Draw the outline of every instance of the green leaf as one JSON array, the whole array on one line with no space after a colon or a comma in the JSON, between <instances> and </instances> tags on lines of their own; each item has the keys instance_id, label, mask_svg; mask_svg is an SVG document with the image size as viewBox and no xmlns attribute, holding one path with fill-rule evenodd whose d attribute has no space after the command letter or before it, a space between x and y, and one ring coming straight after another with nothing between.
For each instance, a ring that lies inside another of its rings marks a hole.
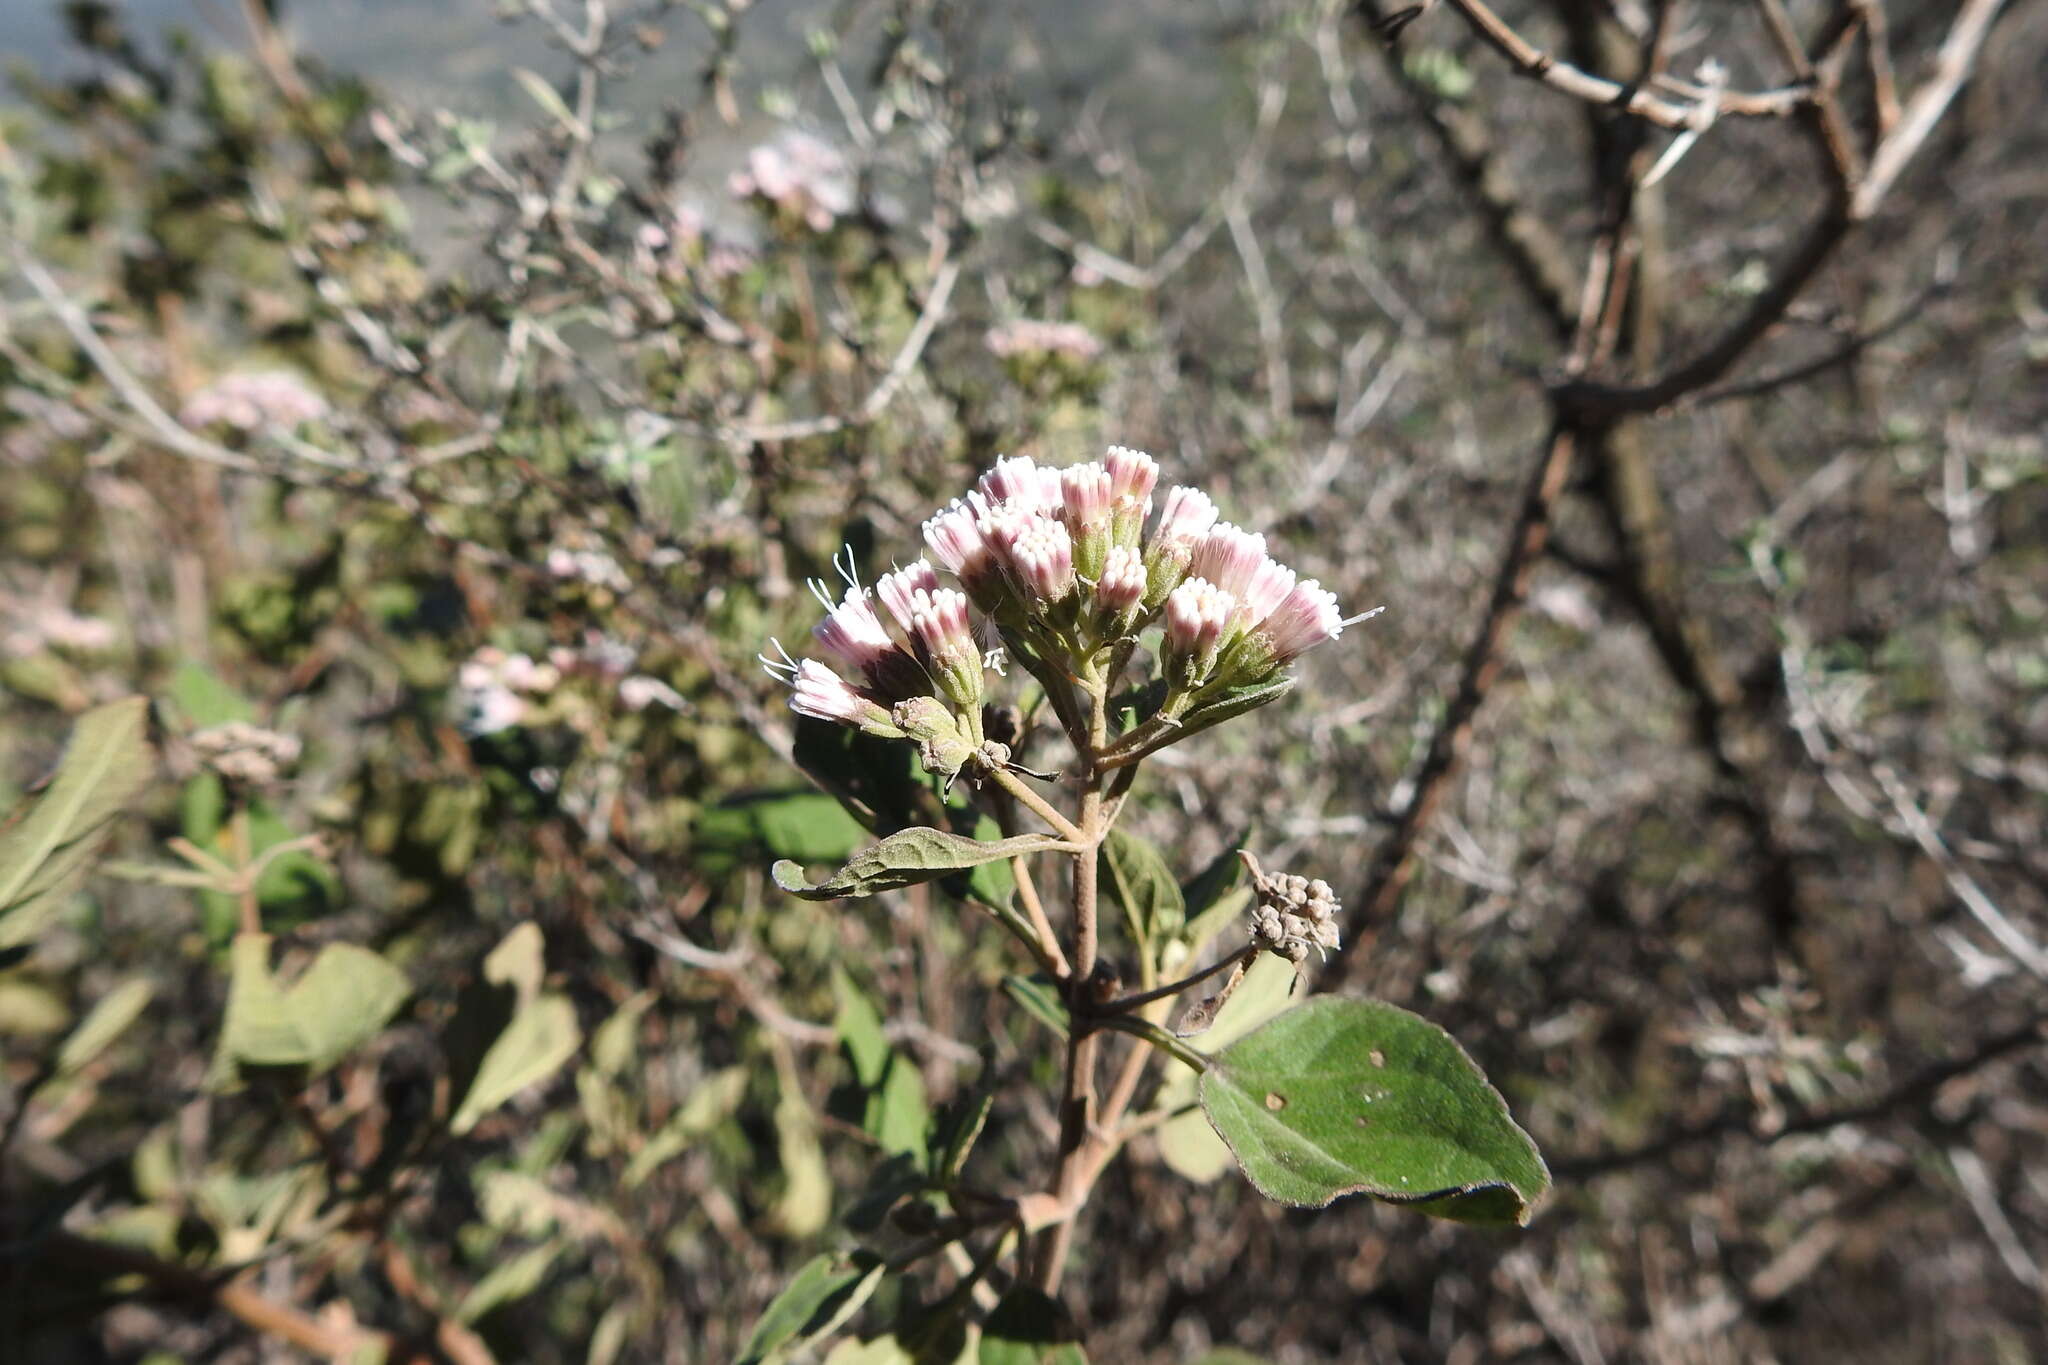
<instances>
[{"instance_id":1,"label":"green leaf","mask_svg":"<svg viewBox=\"0 0 2048 1365\"><path fill-rule=\"evenodd\" d=\"M1017 1286L1002 1297L984 1325L977 1359L978 1365L1087 1365L1085 1354L1075 1340L1078 1334L1056 1302L1035 1288Z\"/></svg>"},{"instance_id":2,"label":"green leaf","mask_svg":"<svg viewBox=\"0 0 2048 1365\"><path fill-rule=\"evenodd\" d=\"M1144 949L1180 931L1186 919L1186 908L1180 888L1160 851L1149 841L1120 829L1113 829L1098 851L1099 880L1103 888L1122 910L1134 942Z\"/></svg>"},{"instance_id":3,"label":"green leaf","mask_svg":"<svg viewBox=\"0 0 2048 1365\"><path fill-rule=\"evenodd\" d=\"M1199 1085L1202 1106L1256 1188L1278 1203L1320 1208L1343 1194L1362 1192L1439 1217L1481 1224L1526 1224L1533 1206L1549 1186L1549 1175L1532 1141L1511 1119L1503 1099L1453 1039L1436 1025L1384 1002L1329 997L1311 1000L1275 1018L1216 1054Z\"/></svg>"},{"instance_id":4,"label":"green leaf","mask_svg":"<svg viewBox=\"0 0 2048 1365\"><path fill-rule=\"evenodd\" d=\"M865 841L866 831L834 796L814 790L803 789L741 798L707 808L698 817L695 827L699 866L712 875L723 875L765 849L770 855L807 864L842 862Z\"/></svg>"},{"instance_id":5,"label":"green leaf","mask_svg":"<svg viewBox=\"0 0 2048 1365\"><path fill-rule=\"evenodd\" d=\"M1211 1183L1232 1168L1231 1151L1197 1106L1199 1075L1185 1067L1176 1067L1160 1088L1154 1107L1170 1112L1188 1109L1160 1126L1157 1139L1164 1164L1183 1177L1197 1183ZM1212 1055L1286 1009L1299 977L1294 965L1275 955L1261 954L1248 966L1204 1030L1183 1037L1195 1050Z\"/></svg>"},{"instance_id":6,"label":"green leaf","mask_svg":"<svg viewBox=\"0 0 2048 1365\"><path fill-rule=\"evenodd\" d=\"M622 1182L628 1190L638 1186L661 1165L687 1149L692 1142L732 1116L738 1109L747 1082L746 1067L736 1066L719 1071L699 1082L686 1101L634 1155L622 1176Z\"/></svg>"},{"instance_id":7,"label":"green leaf","mask_svg":"<svg viewBox=\"0 0 2048 1365\"><path fill-rule=\"evenodd\" d=\"M116 987L99 1000L85 1018L64 1041L55 1059L55 1074L62 1077L74 1074L105 1050L140 1017L153 995L153 986L142 978L133 978Z\"/></svg>"},{"instance_id":8,"label":"green leaf","mask_svg":"<svg viewBox=\"0 0 2048 1365\"><path fill-rule=\"evenodd\" d=\"M894 1337L890 1335L863 1342L850 1337L840 1341L826 1358L825 1365L915 1365L915 1356Z\"/></svg>"},{"instance_id":9,"label":"green leaf","mask_svg":"<svg viewBox=\"0 0 2048 1365\"><path fill-rule=\"evenodd\" d=\"M656 998L654 991L641 991L628 998L592 1035L591 1064L601 1076L618 1077L630 1064L638 1051L638 1034L640 1022Z\"/></svg>"},{"instance_id":10,"label":"green leaf","mask_svg":"<svg viewBox=\"0 0 2048 1365\"><path fill-rule=\"evenodd\" d=\"M778 1138L778 1156L784 1176L784 1186L770 1213L773 1226L785 1235L799 1240L816 1235L829 1221L833 1190L809 1104L785 1082L785 1088L774 1114Z\"/></svg>"},{"instance_id":11,"label":"green leaf","mask_svg":"<svg viewBox=\"0 0 2048 1365\"><path fill-rule=\"evenodd\" d=\"M146 787L154 774L155 758L147 739L148 702L139 696L97 707L79 718L52 782L23 817L0 832L0 951L23 944L63 907L86 872L114 818Z\"/></svg>"},{"instance_id":12,"label":"green leaf","mask_svg":"<svg viewBox=\"0 0 2048 1365\"><path fill-rule=\"evenodd\" d=\"M233 1086L245 1068L301 1067L316 1075L379 1032L412 992L404 973L376 953L352 944L329 943L289 988L279 985L270 963L272 936L260 933L238 934L231 945L229 993L220 1043L208 1082L217 1089Z\"/></svg>"},{"instance_id":13,"label":"green leaf","mask_svg":"<svg viewBox=\"0 0 2048 1365\"><path fill-rule=\"evenodd\" d=\"M1066 1037L1069 1031L1068 1014L1056 983L1042 974L1028 976L1014 974L1004 977L1003 988L1017 1004L1061 1037Z\"/></svg>"},{"instance_id":14,"label":"green leaf","mask_svg":"<svg viewBox=\"0 0 2048 1365\"><path fill-rule=\"evenodd\" d=\"M783 1353L830 1335L852 1317L876 1289L886 1269L880 1258L861 1251L848 1256L821 1255L808 1262L769 1304L744 1346L735 1365L762 1365L775 1353Z\"/></svg>"},{"instance_id":15,"label":"green leaf","mask_svg":"<svg viewBox=\"0 0 2048 1365\"><path fill-rule=\"evenodd\" d=\"M449 1124L451 1133L466 1134L484 1116L526 1088L550 1076L573 1056L582 1041L574 1007L566 995L541 995L514 1012L509 1023L487 1049L474 1078Z\"/></svg>"},{"instance_id":16,"label":"green leaf","mask_svg":"<svg viewBox=\"0 0 2048 1365\"><path fill-rule=\"evenodd\" d=\"M882 1019L869 999L842 969L836 967L831 975L838 1005L835 1027L854 1067L857 1082L865 1094L863 1126L885 1152L910 1154L923 1159L929 1115L922 1075L911 1061L891 1048L884 1037Z\"/></svg>"},{"instance_id":17,"label":"green leaf","mask_svg":"<svg viewBox=\"0 0 2048 1365\"><path fill-rule=\"evenodd\" d=\"M841 1216L842 1224L856 1233L873 1233L899 1204L926 1189L929 1183L908 1154L898 1153L889 1156L870 1171L863 1189Z\"/></svg>"},{"instance_id":18,"label":"green leaf","mask_svg":"<svg viewBox=\"0 0 2048 1365\"><path fill-rule=\"evenodd\" d=\"M253 722L256 718L256 708L242 695L204 665L187 659L173 673L167 685L167 694L193 730L206 729L234 722Z\"/></svg>"},{"instance_id":19,"label":"green leaf","mask_svg":"<svg viewBox=\"0 0 2048 1365\"><path fill-rule=\"evenodd\" d=\"M934 1127L932 1149L936 1158L933 1165L933 1177L943 1184L958 1178L975 1143L979 1138L993 1109L994 1093L981 1083L972 1090L957 1097L941 1111Z\"/></svg>"},{"instance_id":20,"label":"green leaf","mask_svg":"<svg viewBox=\"0 0 2048 1365\"><path fill-rule=\"evenodd\" d=\"M1239 851L1250 834L1248 829L1229 843L1199 872L1181 887L1187 915L1192 919L1204 915L1219 905L1236 899L1229 894L1239 888L1245 876L1245 868Z\"/></svg>"},{"instance_id":21,"label":"green leaf","mask_svg":"<svg viewBox=\"0 0 2048 1365\"><path fill-rule=\"evenodd\" d=\"M458 1305L455 1316L463 1324L473 1323L495 1308L528 1296L537 1290L563 1248L559 1241L544 1243L496 1264L471 1288Z\"/></svg>"},{"instance_id":22,"label":"green leaf","mask_svg":"<svg viewBox=\"0 0 2048 1365\"><path fill-rule=\"evenodd\" d=\"M986 843L930 827L914 827L891 835L853 857L838 874L815 886L808 883L800 865L786 860L777 862L772 869L774 881L784 890L809 900L860 897L936 879L954 871L1028 853L1063 847L1059 840L1043 834L1028 834Z\"/></svg>"},{"instance_id":23,"label":"green leaf","mask_svg":"<svg viewBox=\"0 0 2048 1365\"><path fill-rule=\"evenodd\" d=\"M1277 700L1295 687L1298 679L1289 673L1263 682L1228 689L1194 707L1181 719L1180 736L1211 727Z\"/></svg>"}]
</instances>

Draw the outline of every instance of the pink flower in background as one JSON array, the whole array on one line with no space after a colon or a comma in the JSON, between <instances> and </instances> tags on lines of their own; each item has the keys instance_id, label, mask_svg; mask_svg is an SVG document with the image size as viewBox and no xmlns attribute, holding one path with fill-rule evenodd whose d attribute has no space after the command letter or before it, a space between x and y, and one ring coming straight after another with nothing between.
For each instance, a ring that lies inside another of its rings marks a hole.
<instances>
[{"instance_id":1,"label":"pink flower in background","mask_svg":"<svg viewBox=\"0 0 2048 1365\"><path fill-rule=\"evenodd\" d=\"M282 370L236 373L221 376L189 398L179 413L182 424L197 429L219 424L250 432L265 427L291 430L325 416L330 409L326 401L296 374Z\"/></svg>"},{"instance_id":2,"label":"pink flower in background","mask_svg":"<svg viewBox=\"0 0 2048 1365\"><path fill-rule=\"evenodd\" d=\"M1045 355L1085 364L1100 356L1104 348L1103 342L1087 328L1077 323L1027 320L1016 320L998 324L987 331L984 338L985 348L1000 360Z\"/></svg>"},{"instance_id":3,"label":"pink flower in background","mask_svg":"<svg viewBox=\"0 0 2048 1365\"><path fill-rule=\"evenodd\" d=\"M790 127L749 151L744 168L733 173L727 187L736 198L760 197L819 233L829 230L836 220L853 212L857 203L857 183L853 169L837 147L811 134Z\"/></svg>"}]
</instances>

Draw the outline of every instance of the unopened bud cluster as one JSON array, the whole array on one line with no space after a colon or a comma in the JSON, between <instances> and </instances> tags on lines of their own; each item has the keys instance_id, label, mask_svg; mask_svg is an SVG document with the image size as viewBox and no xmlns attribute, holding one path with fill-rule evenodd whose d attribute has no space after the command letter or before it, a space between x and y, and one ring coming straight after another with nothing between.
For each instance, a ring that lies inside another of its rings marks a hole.
<instances>
[{"instance_id":1,"label":"unopened bud cluster","mask_svg":"<svg viewBox=\"0 0 2048 1365\"><path fill-rule=\"evenodd\" d=\"M1027 457L1000 458L965 496L934 513L922 526L929 554L865 587L847 563L842 595L812 583L827 616L812 633L827 662L793 659L780 647L762 662L792 688L791 707L800 713L919 743L934 771L953 772L988 749L981 716L995 639L1051 690L1080 686L1101 695L1131 659L1140 632L1156 622L1163 627L1155 655L1168 687L1162 714L1175 719L1209 696L1270 679L1303 651L1340 633L1345 623L1332 594L1269 557L1264 537L1222 522L1209 496L1188 486L1169 489L1154 518L1158 464L1144 452L1112 446L1101 459L1062 469L1043 467Z\"/></svg>"},{"instance_id":2,"label":"unopened bud cluster","mask_svg":"<svg viewBox=\"0 0 2048 1365\"><path fill-rule=\"evenodd\" d=\"M1340 946L1338 916L1341 907L1329 883L1290 874L1255 874L1254 885L1257 897L1251 916L1251 938L1256 945L1296 963L1304 961L1312 947L1322 954Z\"/></svg>"}]
</instances>

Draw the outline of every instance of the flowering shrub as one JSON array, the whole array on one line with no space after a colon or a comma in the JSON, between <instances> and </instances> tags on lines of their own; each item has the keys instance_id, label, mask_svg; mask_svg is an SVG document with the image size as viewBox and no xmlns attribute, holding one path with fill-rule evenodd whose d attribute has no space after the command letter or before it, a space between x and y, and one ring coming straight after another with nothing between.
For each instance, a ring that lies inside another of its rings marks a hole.
<instances>
[{"instance_id":1,"label":"flowering shrub","mask_svg":"<svg viewBox=\"0 0 2048 1365\"><path fill-rule=\"evenodd\" d=\"M762 662L790 687L789 707L816 724L796 757L882 839L818 884L787 859L773 869L781 888L811 900L858 896L944 879L1013 935L1039 971L1008 978L1007 993L1066 1043L1054 1167L1038 1190L998 1196L961 1175L992 1099L986 1090L933 1120L874 1070L869 1130L891 1153L851 1225L873 1229L890 1213L909 1244L812 1261L766 1312L743 1358L758 1361L837 1332L890 1274L961 1243L975 1246L961 1285L938 1309L904 1313L890 1332L899 1346L940 1332L1049 1343L1069 1332L1054 1301L1078 1216L1097 1177L1130 1136L1200 1110L1257 1189L1279 1202L1314 1207L1358 1191L1461 1222L1523 1224L1549 1183L1541 1157L1476 1067L1441 1029L1386 1003L1329 997L1286 1010L1298 963L1340 944L1340 905L1326 881L1266 871L1248 851L1182 886L1159 850L1115 826L1144 758L1286 695L1294 659L1350 626L1332 593L1271 557L1264 537L1226 522L1202 490L1173 486L1154 509L1159 465L1143 452L1113 446L1103 458L1057 471L1021 457L999 459L968 493L925 520L923 556L864 585L848 551L842 592L811 584L826 614L812 633L820 657L794 658L777 640ZM892 807L878 774L915 754L908 787L943 824L916 823L915 801ZM1009 1259L1013 1284L986 1320L969 1312L970 1293ZM1041 729L1057 731L1069 752L1056 774L1024 765ZM1138 1104L1154 1054L1200 1078L1192 1089L1170 1077L1146 1107ZM1132 1038L1108 1090L1097 1091L1105 1032ZM1064 864L1067 913L1058 925L1041 890L1059 875L1033 866L1048 857ZM1242 914L1245 938L1206 967L1192 964ZM1124 943L1105 945L1100 910L1112 900L1123 910ZM1172 1021L1174 999L1221 976L1222 988Z\"/></svg>"}]
</instances>

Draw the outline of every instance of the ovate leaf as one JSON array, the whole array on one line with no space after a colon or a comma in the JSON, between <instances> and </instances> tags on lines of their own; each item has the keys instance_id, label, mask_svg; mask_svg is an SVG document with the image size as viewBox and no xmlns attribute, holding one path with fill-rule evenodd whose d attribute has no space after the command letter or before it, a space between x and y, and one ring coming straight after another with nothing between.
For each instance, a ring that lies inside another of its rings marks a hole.
<instances>
[{"instance_id":1,"label":"ovate leaf","mask_svg":"<svg viewBox=\"0 0 2048 1365\"><path fill-rule=\"evenodd\" d=\"M152 997L153 987L143 978L133 978L112 989L96 1003L86 1017L65 1040L56 1057L55 1072L59 1077L74 1074L89 1063L109 1046L138 1019Z\"/></svg>"},{"instance_id":2,"label":"ovate leaf","mask_svg":"<svg viewBox=\"0 0 2048 1365\"><path fill-rule=\"evenodd\" d=\"M983 1328L976 1365L1087 1365L1086 1357L1077 1341L1074 1326L1055 1301L1034 1288L1019 1286L1009 1290L994 1308Z\"/></svg>"},{"instance_id":3,"label":"ovate leaf","mask_svg":"<svg viewBox=\"0 0 2048 1365\"><path fill-rule=\"evenodd\" d=\"M550 993L519 1007L489 1048L450 1123L450 1130L458 1135L468 1132L480 1119L524 1089L549 1077L573 1056L582 1041L574 1007L567 997Z\"/></svg>"},{"instance_id":4,"label":"ovate leaf","mask_svg":"<svg viewBox=\"0 0 2048 1365\"><path fill-rule=\"evenodd\" d=\"M770 1303L740 1352L736 1365L759 1365L788 1351L830 1335L852 1317L876 1289L886 1269L878 1257L858 1251L850 1256L821 1255L808 1262Z\"/></svg>"},{"instance_id":5,"label":"ovate leaf","mask_svg":"<svg viewBox=\"0 0 2048 1365\"><path fill-rule=\"evenodd\" d=\"M1187 1067L1175 1067L1160 1089L1155 1106L1170 1113L1186 1109L1160 1126L1157 1139L1163 1161L1181 1177L1200 1183L1211 1183L1232 1168L1231 1151L1197 1106L1199 1076ZM1216 1053L1286 1009L1299 977L1294 965L1274 954L1260 954L1245 970L1202 1031L1183 1035L1188 1045L1205 1054Z\"/></svg>"},{"instance_id":6,"label":"ovate leaf","mask_svg":"<svg viewBox=\"0 0 2048 1365\"><path fill-rule=\"evenodd\" d=\"M1504 1100L1453 1039L1433 1023L1384 1002L1322 997L1295 1007L1217 1053L1198 1085L1203 1108L1256 1188L1279 1203L1318 1208L1342 1195L1362 1192L1439 1217L1484 1224L1524 1224L1550 1181L1533 1141L1511 1120Z\"/></svg>"},{"instance_id":7,"label":"ovate leaf","mask_svg":"<svg viewBox=\"0 0 2048 1365\"><path fill-rule=\"evenodd\" d=\"M1004 977L1003 989L1019 1005L1062 1038L1066 1037L1069 1031L1068 1013L1056 983L1044 975L1027 976L1015 974Z\"/></svg>"},{"instance_id":8,"label":"ovate leaf","mask_svg":"<svg viewBox=\"0 0 2048 1365\"><path fill-rule=\"evenodd\" d=\"M24 815L0 832L0 951L23 944L65 903L86 872L114 818L145 788L154 773L154 755L147 738L148 704L144 698L131 698L89 710L79 719L53 780Z\"/></svg>"},{"instance_id":9,"label":"ovate leaf","mask_svg":"<svg viewBox=\"0 0 2048 1365\"><path fill-rule=\"evenodd\" d=\"M836 875L817 885L807 883L801 865L785 859L772 867L774 881L784 890L811 901L864 896L940 878L950 872L1061 846L1059 841L1043 834L1027 834L988 843L929 827L916 827L900 831L853 857Z\"/></svg>"},{"instance_id":10,"label":"ovate leaf","mask_svg":"<svg viewBox=\"0 0 2048 1365\"><path fill-rule=\"evenodd\" d=\"M209 1080L217 1089L233 1085L247 1068L305 1068L309 1074L324 1071L383 1028L411 993L404 973L377 954L352 944L329 943L289 988L278 983L270 963L272 936L259 933L238 934L231 947L229 993L219 1048Z\"/></svg>"},{"instance_id":11,"label":"ovate leaf","mask_svg":"<svg viewBox=\"0 0 2048 1365\"><path fill-rule=\"evenodd\" d=\"M1119 829L1113 829L1098 851L1099 883L1122 910L1135 944L1150 945L1179 932L1186 918L1186 906L1179 886L1160 851L1148 841Z\"/></svg>"}]
</instances>

